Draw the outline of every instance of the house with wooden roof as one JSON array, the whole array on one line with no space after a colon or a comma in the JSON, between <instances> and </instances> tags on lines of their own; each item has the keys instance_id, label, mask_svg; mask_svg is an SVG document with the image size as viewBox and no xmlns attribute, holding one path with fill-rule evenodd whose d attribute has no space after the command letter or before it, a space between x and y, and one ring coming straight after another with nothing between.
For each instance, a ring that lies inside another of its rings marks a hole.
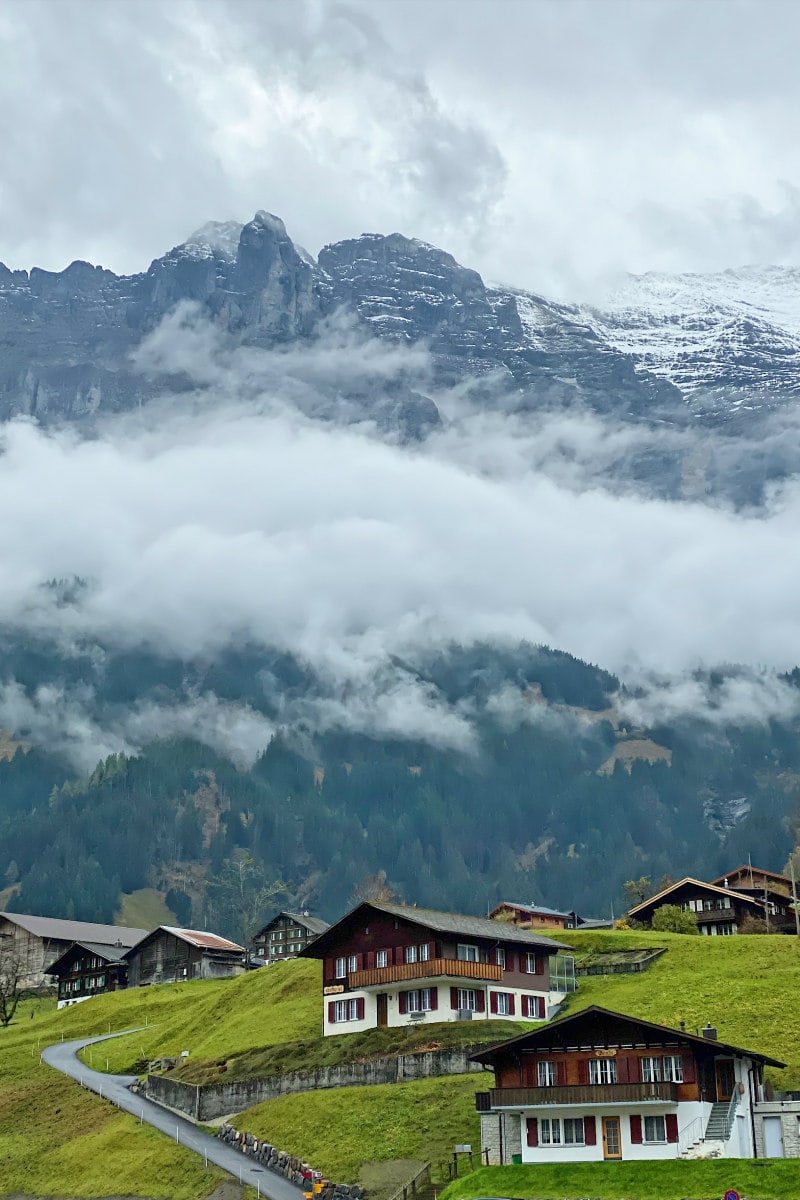
<instances>
[{"instance_id":1,"label":"house with wooden roof","mask_svg":"<svg viewBox=\"0 0 800 1200\"><path fill-rule=\"evenodd\" d=\"M118 946L106 946L97 943L75 942L47 967L47 975L57 980L57 1008L63 1008L110 991L114 991L127 986L128 963L124 956L129 948Z\"/></svg>"},{"instance_id":2,"label":"house with wooden roof","mask_svg":"<svg viewBox=\"0 0 800 1200\"><path fill-rule=\"evenodd\" d=\"M252 939L255 955L269 964L289 958L295 957L318 936L329 928L329 923L306 912L301 913L282 911L275 915Z\"/></svg>"},{"instance_id":3,"label":"house with wooden roof","mask_svg":"<svg viewBox=\"0 0 800 1200\"><path fill-rule=\"evenodd\" d=\"M76 921L3 911L0 915L0 945L5 953L13 953L20 964L28 986L37 986L43 982L50 964L78 941L106 947L130 948L144 937L148 931L143 929Z\"/></svg>"},{"instance_id":4,"label":"house with wooden roof","mask_svg":"<svg viewBox=\"0 0 800 1200\"><path fill-rule=\"evenodd\" d=\"M721 936L736 934L744 921L748 918L764 919L766 914L765 904L763 900L731 888L703 882L690 877L686 877L630 909L628 917L647 926L651 925L653 917L658 908L665 905L675 905L694 914L700 935ZM788 904L783 906L783 917L788 913Z\"/></svg>"},{"instance_id":5,"label":"house with wooden roof","mask_svg":"<svg viewBox=\"0 0 800 1200\"><path fill-rule=\"evenodd\" d=\"M391 903L363 901L301 951L300 956L322 960L323 1034L328 1035L415 1023L506 1018L544 1020L574 987L574 959L558 953L571 947L517 926L488 919Z\"/></svg>"},{"instance_id":6,"label":"house with wooden roof","mask_svg":"<svg viewBox=\"0 0 800 1200\"><path fill-rule=\"evenodd\" d=\"M208 932L177 927L161 926L146 935L123 956L128 965L128 986L136 987L154 984L181 982L193 979L221 978L241 974L246 970L245 951L243 947L219 935Z\"/></svg>"},{"instance_id":7,"label":"house with wooden roof","mask_svg":"<svg viewBox=\"0 0 800 1200\"><path fill-rule=\"evenodd\" d=\"M473 1060L494 1071L494 1089L476 1094L476 1106L481 1118L482 1153L489 1164L658 1159L701 1157L751 1158L757 1153L754 1135L756 1106L764 1099L763 1067L786 1065L759 1052L721 1042L710 1025L697 1035L593 1006L473 1055Z\"/></svg>"},{"instance_id":8,"label":"house with wooden roof","mask_svg":"<svg viewBox=\"0 0 800 1200\"><path fill-rule=\"evenodd\" d=\"M613 928L613 921L605 919L582 917L573 910L567 911L556 910L542 905L525 904L505 901L496 906L489 914L490 919L510 922L523 928L556 929L586 929Z\"/></svg>"}]
</instances>

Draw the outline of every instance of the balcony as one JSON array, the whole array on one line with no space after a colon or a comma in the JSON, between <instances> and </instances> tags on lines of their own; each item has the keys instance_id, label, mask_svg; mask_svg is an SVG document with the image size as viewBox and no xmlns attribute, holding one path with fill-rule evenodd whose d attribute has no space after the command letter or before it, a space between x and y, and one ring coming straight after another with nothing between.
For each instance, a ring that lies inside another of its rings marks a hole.
<instances>
[{"instance_id":1,"label":"balcony","mask_svg":"<svg viewBox=\"0 0 800 1200\"><path fill-rule=\"evenodd\" d=\"M736 911L732 908L709 908L694 913L698 924L736 922Z\"/></svg>"},{"instance_id":2,"label":"balcony","mask_svg":"<svg viewBox=\"0 0 800 1200\"><path fill-rule=\"evenodd\" d=\"M652 1083L632 1083L496 1089L476 1095L476 1108L478 1112L489 1112L497 1109L510 1108L518 1109L556 1105L610 1105L652 1103L677 1103L677 1084L672 1082L656 1082Z\"/></svg>"},{"instance_id":3,"label":"balcony","mask_svg":"<svg viewBox=\"0 0 800 1200\"><path fill-rule=\"evenodd\" d=\"M348 973L347 982L350 989L381 988L400 982L441 977L479 981L501 982L503 973L501 967L495 964L438 958L419 962L394 965L380 968L372 968Z\"/></svg>"}]
</instances>

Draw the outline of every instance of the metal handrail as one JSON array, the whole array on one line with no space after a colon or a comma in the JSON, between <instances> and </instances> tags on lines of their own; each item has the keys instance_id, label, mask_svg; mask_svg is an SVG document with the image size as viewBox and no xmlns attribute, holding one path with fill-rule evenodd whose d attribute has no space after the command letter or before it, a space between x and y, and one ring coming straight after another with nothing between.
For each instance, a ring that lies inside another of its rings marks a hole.
<instances>
[{"instance_id":1,"label":"metal handrail","mask_svg":"<svg viewBox=\"0 0 800 1200\"><path fill-rule=\"evenodd\" d=\"M704 1117L696 1117L679 1131L679 1153L681 1153L698 1141L702 1141L705 1129ZM692 1131L699 1125L699 1135Z\"/></svg>"}]
</instances>

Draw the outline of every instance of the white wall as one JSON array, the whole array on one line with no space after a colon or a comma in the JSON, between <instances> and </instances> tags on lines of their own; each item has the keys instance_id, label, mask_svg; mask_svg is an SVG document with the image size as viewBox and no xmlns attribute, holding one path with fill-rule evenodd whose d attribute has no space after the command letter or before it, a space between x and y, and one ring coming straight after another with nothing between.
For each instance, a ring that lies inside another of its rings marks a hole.
<instances>
[{"instance_id":1,"label":"white wall","mask_svg":"<svg viewBox=\"0 0 800 1200\"><path fill-rule=\"evenodd\" d=\"M711 1105L697 1102L683 1102L677 1105L644 1103L623 1105L613 1108L609 1106L556 1106L526 1110L522 1115L522 1163L586 1162L603 1160L602 1117L617 1116L620 1121L622 1161L631 1161L675 1159L679 1157L681 1130L698 1118L707 1117ZM547 1146L529 1147L526 1143L526 1118L581 1117L595 1116L597 1143L593 1146ZM679 1142L632 1144L630 1134L630 1115L665 1115L677 1112L678 1118Z\"/></svg>"},{"instance_id":2,"label":"white wall","mask_svg":"<svg viewBox=\"0 0 800 1200\"><path fill-rule=\"evenodd\" d=\"M457 985L449 981L420 979L391 985L383 990L388 997L388 1027L457 1021L459 1015L451 1008L450 988ZM323 1035L358 1032L377 1027L377 991L349 991L323 997L324 1010L323 1021ZM546 1014L551 1007L564 999L563 993L537 991L531 988L516 990L496 984L475 986L465 980L460 983L484 994L485 1011L472 1013L472 1021L493 1020L521 1021L530 1019L520 1017L522 995L537 995L544 1000ZM414 1019L410 1013L400 1013L399 992L424 987L438 988L438 1008ZM364 998L364 1018L360 1021L330 1023L328 1019L328 1005L331 1000ZM490 1013L489 990L510 992L515 998L515 1013L512 1017Z\"/></svg>"}]
</instances>

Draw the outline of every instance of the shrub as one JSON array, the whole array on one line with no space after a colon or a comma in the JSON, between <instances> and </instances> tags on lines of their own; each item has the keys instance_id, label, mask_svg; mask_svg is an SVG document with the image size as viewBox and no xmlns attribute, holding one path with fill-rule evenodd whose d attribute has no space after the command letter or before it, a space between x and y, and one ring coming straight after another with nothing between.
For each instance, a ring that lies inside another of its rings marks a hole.
<instances>
[{"instance_id":1,"label":"shrub","mask_svg":"<svg viewBox=\"0 0 800 1200\"><path fill-rule=\"evenodd\" d=\"M652 928L660 932L668 932L684 934L698 934L697 925L694 913L689 910L683 910L677 905L663 905L655 910L652 921Z\"/></svg>"}]
</instances>

